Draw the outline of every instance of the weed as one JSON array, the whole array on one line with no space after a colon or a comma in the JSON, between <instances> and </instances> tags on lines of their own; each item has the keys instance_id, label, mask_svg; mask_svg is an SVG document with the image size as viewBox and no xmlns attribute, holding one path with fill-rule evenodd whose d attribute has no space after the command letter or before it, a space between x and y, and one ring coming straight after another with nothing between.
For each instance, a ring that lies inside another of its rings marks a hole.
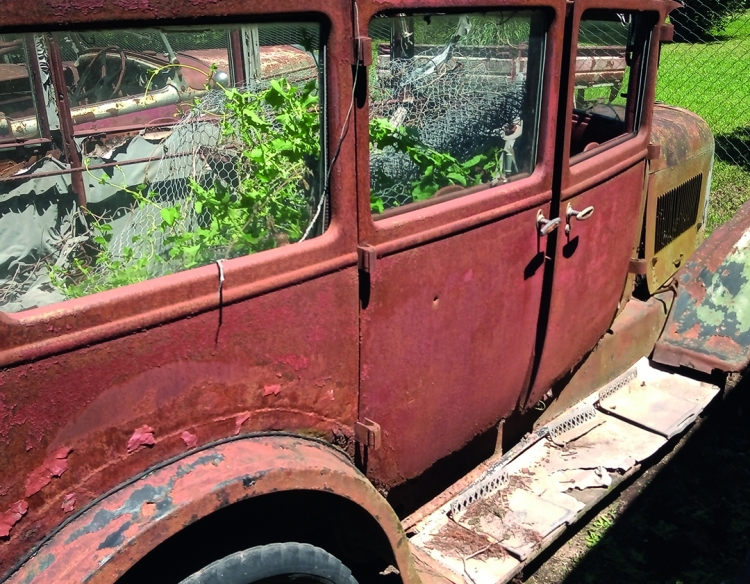
<instances>
[{"instance_id":1,"label":"weed","mask_svg":"<svg viewBox=\"0 0 750 584\"><path fill-rule=\"evenodd\" d=\"M614 524L615 518L615 510L610 510L596 518L589 526L585 539L586 544L588 548L592 548L600 542L609 528Z\"/></svg>"}]
</instances>

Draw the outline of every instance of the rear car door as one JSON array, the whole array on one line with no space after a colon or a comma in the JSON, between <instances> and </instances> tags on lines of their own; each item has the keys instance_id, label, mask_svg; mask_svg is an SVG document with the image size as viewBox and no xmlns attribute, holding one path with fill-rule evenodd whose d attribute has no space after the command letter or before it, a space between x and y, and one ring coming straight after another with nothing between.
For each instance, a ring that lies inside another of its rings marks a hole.
<instances>
[{"instance_id":1,"label":"rear car door","mask_svg":"<svg viewBox=\"0 0 750 584\"><path fill-rule=\"evenodd\" d=\"M527 384L532 364L543 275L544 239L538 228L550 214L551 166L557 93L554 74L560 64L559 44L549 41L562 33L563 2L536 1L492 6L471 0L462 4L461 11L412 1L358 2L358 47L362 66L358 75L366 75L368 92L356 101L361 299L361 376L360 419L378 422L382 431L382 448L367 452L367 475L386 488L415 476L514 410Z\"/></svg>"}]
</instances>

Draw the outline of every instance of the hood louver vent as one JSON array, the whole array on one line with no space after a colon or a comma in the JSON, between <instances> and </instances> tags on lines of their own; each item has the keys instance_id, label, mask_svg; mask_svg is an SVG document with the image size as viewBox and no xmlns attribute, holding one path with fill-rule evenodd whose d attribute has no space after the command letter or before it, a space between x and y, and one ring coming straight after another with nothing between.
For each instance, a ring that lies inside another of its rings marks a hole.
<instances>
[{"instance_id":1,"label":"hood louver vent","mask_svg":"<svg viewBox=\"0 0 750 584\"><path fill-rule=\"evenodd\" d=\"M657 253L694 225L697 219L703 177L702 173L659 196L657 200L655 239L655 246L654 253Z\"/></svg>"}]
</instances>

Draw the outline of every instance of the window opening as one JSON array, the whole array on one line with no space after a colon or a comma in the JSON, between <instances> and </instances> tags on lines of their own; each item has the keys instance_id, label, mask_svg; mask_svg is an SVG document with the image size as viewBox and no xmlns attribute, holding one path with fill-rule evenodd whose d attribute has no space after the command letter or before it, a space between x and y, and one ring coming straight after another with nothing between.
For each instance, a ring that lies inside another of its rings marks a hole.
<instances>
[{"instance_id":1,"label":"window opening","mask_svg":"<svg viewBox=\"0 0 750 584\"><path fill-rule=\"evenodd\" d=\"M371 207L376 218L389 215L388 210L413 208L465 194L474 190L504 183L533 172L536 155L540 90L546 25L541 11L504 11L462 14L414 13L376 16L370 23L369 34L373 41L373 63L369 78Z\"/></svg>"},{"instance_id":2,"label":"window opening","mask_svg":"<svg viewBox=\"0 0 750 584\"><path fill-rule=\"evenodd\" d=\"M60 129L53 131L51 151L17 171L0 173L0 244L0 283L0 309L10 312L27 309L302 241L323 233L326 213L321 211L325 181L323 31L319 24L286 22L231 26L55 32L64 74L60 89L67 95L75 142L80 153L87 205L81 208L73 191L70 166L64 161ZM27 96L30 75L20 69L12 98ZM17 116L31 121L33 111L19 108Z\"/></svg>"},{"instance_id":3,"label":"window opening","mask_svg":"<svg viewBox=\"0 0 750 584\"><path fill-rule=\"evenodd\" d=\"M652 24L650 15L614 11L591 10L584 13L580 23L575 70L571 157L587 153L621 136L634 135L638 132L642 108L642 95L645 84L646 69L644 60L648 53ZM578 156L573 163L587 157Z\"/></svg>"}]
</instances>

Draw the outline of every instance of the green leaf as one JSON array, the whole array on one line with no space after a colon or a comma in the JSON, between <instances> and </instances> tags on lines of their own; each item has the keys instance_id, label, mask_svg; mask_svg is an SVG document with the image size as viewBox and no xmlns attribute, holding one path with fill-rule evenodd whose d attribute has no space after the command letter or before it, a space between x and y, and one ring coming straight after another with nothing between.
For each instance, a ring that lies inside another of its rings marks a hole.
<instances>
[{"instance_id":1,"label":"green leaf","mask_svg":"<svg viewBox=\"0 0 750 584\"><path fill-rule=\"evenodd\" d=\"M168 207L160 210L161 217L166 224L170 226L170 227L174 225L177 220L180 216L179 210L175 207Z\"/></svg>"},{"instance_id":2,"label":"green leaf","mask_svg":"<svg viewBox=\"0 0 750 584\"><path fill-rule=\"evenodd\" d=\"M467 182L466 177L463 175L453 172L447 174L447 177L455 181L463 186L466 186Z\"/></svg>"},{"instance_id":3,"label":"green leaf","mask_svg":"<svg viewBox=\"0 0 750 584\"><path fill-rule=\"evenodd\" d=\"M483 162L487 158L483 155L480 154L475 156L467 161L461 164L461 167L465 169L471 168Z\"/></svg>"}]
</instances>

